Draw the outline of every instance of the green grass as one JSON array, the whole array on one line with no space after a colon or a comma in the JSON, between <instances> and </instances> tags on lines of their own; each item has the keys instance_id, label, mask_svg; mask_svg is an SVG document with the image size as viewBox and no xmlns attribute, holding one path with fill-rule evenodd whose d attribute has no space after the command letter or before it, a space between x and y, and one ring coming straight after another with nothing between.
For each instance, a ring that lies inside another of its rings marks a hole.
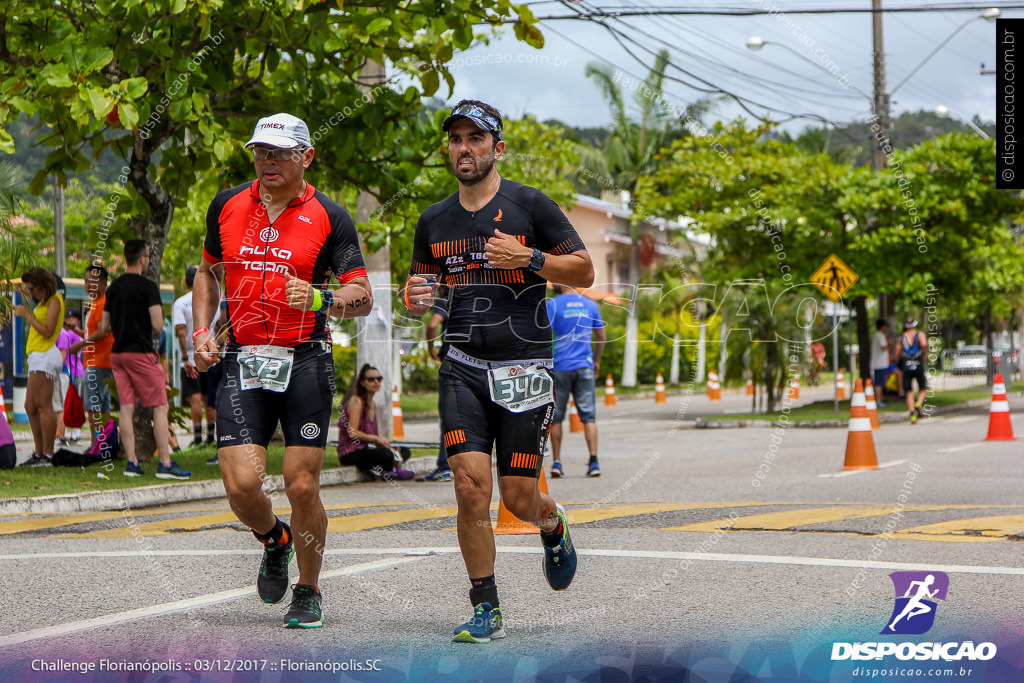
<instances>
[{"instance_id":1,"label":"green grass","mask_svg":"<svg viewBox=\"0 0 1024 683\"><path fill-rule=\"evenodd\" d=\"M86 468L52 467L29 468L23 467L0 471L0 499L82 493L88 491L134 488L173 483L178 481L155 478L157 462L155 456L152 462L142 464L146 475L134 478L123 476L125 460L117 460L106 465L93 465ZM213 447L172 453L172 457L183 469L192 471L191 481L220 479L219 467L206 465L205 460L215 454ZM272 446L268 449L266 470L269 475L281 474L284 450L283 446ZM336 447L327 446L323 469L339 468ZM413 449L412 457L436 457L436 452L428 449ZM98 472L104 474L108 479L97 477Z\"/></svg>"},{"instance_id":2,"label":"green grass","mask_svg":"<svg viewBox=\"0 0 1024 683\"><path fill-rule=\"evenodd\" d=\"M833 400L819 401L792 408L787 415L790 422L803 422L848 419L850 411L850 400L839 401L839 410L835 413ZM991 398L991 389L986 387L974 388L936 392L926 398L926 404L934 408L941 408L976 400ZM773 421L780 419L782 411L755 414L747 413L732 413L713 418L727 420L750 420ZM903 399L891 397L887 406L879 409L879 414L902 414L906 412L906 405Z\"/></svg>"}]
</instances>

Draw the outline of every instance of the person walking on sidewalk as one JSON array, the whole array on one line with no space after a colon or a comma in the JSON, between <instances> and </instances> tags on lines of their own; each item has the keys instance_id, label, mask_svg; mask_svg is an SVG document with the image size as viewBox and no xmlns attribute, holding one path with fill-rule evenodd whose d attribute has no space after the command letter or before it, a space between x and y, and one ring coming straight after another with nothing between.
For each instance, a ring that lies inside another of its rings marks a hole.
<instances>
[{"instance_id":1,"label":"person walking on sidewalk","mask_svg":"<svg viewBox=\"0 0 1024 683\"><path fill-rule=\"evenodd\" d=\"M163 314L158 284L143 275L151 257L149 244L140 239L133 239L124 244L126 272L116 279L107 290L100 330L101 334L113 333L114 341L111 351L111 363L120 405L119 429L127 460L124 473L130 477L143 476L145 472L138 461L135 448L134 413L137 399L145 407L153 409L153 429L159 456L156 477L166 479L189 479L192 472L181 469L170 457L168 409L164 371L157 350L157 342L163 327Z\"/></svg>"},{"instance_id":2,"label":"person walking on sidewalk","mask_svg":"<svg viewBox=\"0 0 1024 683\"><path fill-rule=\"evenodd\" d=\"M181 388L181 398L188 403L193 429L193 439L190 449L203 448L203 419L205 410L207 439L205 445L214 446L216 411L214 407L207 405L209 371L200 373L195 365L194 354L194 346L191 340L194 329L193 308L193 293L194 281L198 266L190 265L186 267L184 282L188 291L172 303L172 323L181 358L181 365L179 369L179 380ZM219 308L211 327L217 324Z\"/></svg>"},{"instance_id":3,"label":"person walking on sidewalk","mask_svg":"<svg viewBox=\"0 0 1024 683\"><path fill-rule=\"evenodd\" d=\"M454 476L458 513L458 538L471 585L469 596L475 616L452 631L456 642L484 643L505 636L494 572L495 548L489 508L492 495L491 452L495 450L501 497L511 514L539 527L545 577L553 590L566 590L575 575L577 560L564 509L537 487L552 407L552 339L544 305L547 280L585 288L593 283L594 269L584 244L557 204L537 189L500 178L496 165L504 150L501 113L483 102L463 99L444 122L449 159L459 190L426 210L419 219L414 238L412 262L404 290L406 305L415 316L429 311L437 285L421 275L433 274L448 288L448 315L442 349L440 406L443 437Z\"/></svg>"},{"instance_id":4,"label":"person walking on sidewalk","mask_svg":"<svg viewBox=\"0 0 1024 683\"><path fill-rule=\"evenodd\" d=\"M887 321L879 318L876 322L876 331L872 338L870 363L873 377L872 379L878 407L886 407L887 403L883 400L885 392L886 384L890 362L888 327Z\"/></svg>"},{"instance_id":5,"label":"person walking on sidewalk","mask_svg":"<svg viewBox=\"0 0 1024 683\"><path fill-rule=\"evenodd\" d=\"M902 371L903 383L910 422L915 423L923 415L922 411L927 389L927 380L925 364L925 355L927 348L927 339L924 334L917 330L917 321L912 317L908 317L904 325L904 329L897 347L896 360ZM918 390L918 399L915 404L914 396L913 383L916 379Z\"/></svg>"},{"instance_id":6,"label":"person walking on sidewalk","mask_svg":"<svg viewBox=\"0 0 1024 683\"><path fill-rule=\"evenodd\" d=\"M81 350L84 370L81 394L91 434L91 443L95 446L96 438L110 419L111 399L110 389L104 380L113 378L110 354L115 339L110 332L99 332L106 299L108 272L104 266L94 262L86 270L84 276L85 291L91 302L88 307L84 340L71 347L72 353Z\"/></svg>"},{"instance_id":7,"label":"person walking on sidewalk","mask_svg":"<svg viewBox=\"0 0 1024 683\"><path fill-rule=\"evenodd\" d=\"M584 429L584 434L589 456L587 477L599 477L601 472L598 462L598 431L596 423L596 377L606 341L605 323L602 319L596 303L570 288L555 284L554 289L557 295L547 301L547 312L555 339L554 346L554 375L555 409L550 432L553 461L551 467L551 478L563 477L561 458L562 424L571 393Z\"/></svg>"},{"instance_id":8,"label":"person walking on sidewalk","mask_svg":"<svg viewBox=\"0 0 1024 683\"><path fill-rule=\"evenodd\" d=\"M220 192L209 205L203 260L195 278L193 300L195 359L200 372L221 361L224 365L217 408L218 461L231 509L265 547L257 582L257 594L266 603L280 603L289 589L288 564L295 553L300 574L282 625L286 628L309 629L323 626L322 596L318 584L326 539L327 516L320 496L319 481L330 424L335 382L328 317L349 318L367 315L372 307L372 295L354 223L346 211L303 179L315 156L307 124L293 115L281 113L260 119L245 147L252 149L256 180ZM267 447L280 421L285 443L283 473L286 494L292 510L290 526L274 515L272 500L263 490ZM210 328L220 301L219 282L223 274L230 331L223 357ZM338 289L327 288L329 274L342 284Z\"/></svg>"}]
</instances>

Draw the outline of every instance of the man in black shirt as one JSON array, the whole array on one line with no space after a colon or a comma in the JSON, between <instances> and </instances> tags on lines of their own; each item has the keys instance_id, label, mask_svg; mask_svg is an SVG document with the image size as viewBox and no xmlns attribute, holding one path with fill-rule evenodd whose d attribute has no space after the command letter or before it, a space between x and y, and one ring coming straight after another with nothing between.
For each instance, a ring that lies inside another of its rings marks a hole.
<instances>
[{"instance_id":1,"label":"man in black shirt","mask_svg":"<svg viewBox=\"0 0 1024 683\"><path fill-rule=\"evenodd\" d=\"M543 571L552 589L566 590L575 574L577 560L563 508L538 490L543 450L552 410L552 338L545 305L547 280L585 289L593 283L594 268L581 240L558 206L539 190L500 178L495 163L504 151L501 114L483 102L462 100L442 126L448 134L448 153L459 191L423 212L416 229L410 273L404 299L411 312L420 316L430 308L435 285L421 275L436 275L448 289L448 317L443 337L440 408L443 438L455 478L459 541L471 583L470 598L475 616L454 630L454 641L480 643L505 636L494 575L495 548L489 509L492 492L491 451L495 448L501 497L513 516L539 526L544 552Z\"/></svg>"},{"instance_id":2,"label":"man in black shirt","mask_svg":"<svg viewBox=\"0 0 1024 683\"><path fill-rule=\"evenodd\" d=\"M115 340L111 352L111 362L120 405L119 427L127 458L125 476L142 476L144 472L136 457L133 418L136 400L153 409L154 432L160 460L156 476L163 479L189 479L192 472L183 470L170 458L168 414L164 372L153 341L163 327L163 315L158 284L142 275L150 258L150 248L144 240L136 239L125 243L126 272L108 286L100 328L101 335L112 332Z\"/></svg>"}]
</instances>

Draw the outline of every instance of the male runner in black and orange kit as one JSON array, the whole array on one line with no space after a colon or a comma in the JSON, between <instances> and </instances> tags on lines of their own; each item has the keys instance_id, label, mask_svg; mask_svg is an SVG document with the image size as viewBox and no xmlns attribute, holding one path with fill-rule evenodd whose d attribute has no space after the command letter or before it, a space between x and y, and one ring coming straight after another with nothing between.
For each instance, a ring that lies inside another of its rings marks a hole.
<instances>
[{"instance_id":1,"label":"male runner in black and orange kit","mask_svg":"<svg viewBox=\"0 0 1024 683\"><path fill-rule=\"evenodd\" d=\"M447 326L443 336L440 407L443 436L454 476L458 510L458 537L471 583L470 598L475 616L454 630L454 641L481 643L505 636L494 575L495 548L489 509L492 494L491 451L495 448L501 498L516 518L538 525L544 550L543 571L552 589L566 590L575 574L577 560L563 508L538 490L543 450L552 410L552 337L545 304L547 280L585 289L593 283L594 268L581 240L558 206L539 190L500 178L495 165L504 150L501 115L486 103L464 100L455 107L442 128L448 133L448 153L460 190L423 212L416 229L410 274L404 293L411 313L423 315L432 301L433 284L419 275L436 274L449 291Z\"/></svg>"},{"instance_id":2,"label":"male runner in black and orange kit","mask_svg":"<svg viewBox=\"0 0 1024 683\"><path fill-rule=\"evenodd\" d=\"M328 433L334 390L334 372L327 318L365 316L372 306L370 288L353 221L343 209L302 179L314 156L306 123L287 113L261 118L247 147L252 147L257 180L219 193L208 210L204 258L194 282L195 358L200 372L223 361L223 376L218 404L218 458L231 509L266 547L256 586L261 599L271 604L281 601L288 590L288 566L294 548L300 573L284 623L285 628L317 628L323 624L318 580L326 535L326 516L319 494L319 475ZM285 445L283 469L286 495L292 507L291 526L274 516L270 497L262 491L267 445L280 419ZM208 329L219 303L218 280L223 273L231 332L222 358ZM329 272L343 285L338 290L326 289Z\"/></svg>"}]
</instances>

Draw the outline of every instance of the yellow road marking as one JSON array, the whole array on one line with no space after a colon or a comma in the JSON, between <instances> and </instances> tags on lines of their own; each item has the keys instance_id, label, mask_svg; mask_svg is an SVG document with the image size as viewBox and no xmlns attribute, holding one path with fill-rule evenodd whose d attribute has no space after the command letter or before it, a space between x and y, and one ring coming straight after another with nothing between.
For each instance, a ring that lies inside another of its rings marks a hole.
<instances>
[{"instance_id":1,"label":"yellow road marking","mask_svg":"<svg viewBox=\"0 0 1024 683\"><path fill-rule=\"evenodd\" d=\"M78 533L60 534L54 536L64 538L120 538L138 536L150 536L166 534L172 531L198 531L207 526L234 522L238 520L233 512L221 512L219 513L176 518L149 523L119 526L115 528ZM328 506L325 508L330 510L351 509L383 506L377 503L367 503L363 504L348 504ZM291 507L274 508L275 515L290 514ZM160 514L155 511L147 514ZM121 512L115 515L121 517ZM96 521L94 520L78 520L82 521Z\"/></svg>"},{"instance_id":2,"label":"yellow road marking","mask_svg":"<svg viewBox=\"0 0 1024 683\"><path fill-rule=\"evenodd\" d=\"M567 511L568 522L575 524L580 524L620 517L695 509L716 509L726 507L755 506L762 506L764 503L737 503L715 504L702 503L680 504L628 504L611 506L603 505L599 507L579 508Z\"/></svg>"},{"instance_id":3,"label":"yellow road marking","mask_svg":"<svg viewBox=\"0 0 1024 683\"><path fill-rule=\"evenodd\" d=\"M1024 533L1024 515L1002 515L941 522L903 529L892 534L891 537L901 539L920 540L924 539L951 542L975 542L994 541L1013 535Z\"/></svg>"},{"instance_id":4,"label":"yellow road marking","mask_svg":"<svg viewBox=\"0 0 1024 683\"><path fill-rule=\"evenodd\" d=\"M782 530L800 526L888 515L894 512L893 506L879 507L849 507L838 506L813 509L801 509L776 512L734 518L727 518L680 526L661 529L662 530L711 533L721 529L728 530ZM903 512L937 511L950 509L950 506L918 506L903 508Z\"/></svg>"},{"instance_id":5,"label":"yellow road marking","mask_svg":"<svg viewBox=\"0 0 1024 683\"><path fill-rule=\"evenodd\" d=\"M328 533L339 533L359 531L387 526L412 521L417 521L452 516L457 514L457 507L453 506L431 506L433 507L339 517L329 518L327 529Z\"/></svg>"}]
</instances>

